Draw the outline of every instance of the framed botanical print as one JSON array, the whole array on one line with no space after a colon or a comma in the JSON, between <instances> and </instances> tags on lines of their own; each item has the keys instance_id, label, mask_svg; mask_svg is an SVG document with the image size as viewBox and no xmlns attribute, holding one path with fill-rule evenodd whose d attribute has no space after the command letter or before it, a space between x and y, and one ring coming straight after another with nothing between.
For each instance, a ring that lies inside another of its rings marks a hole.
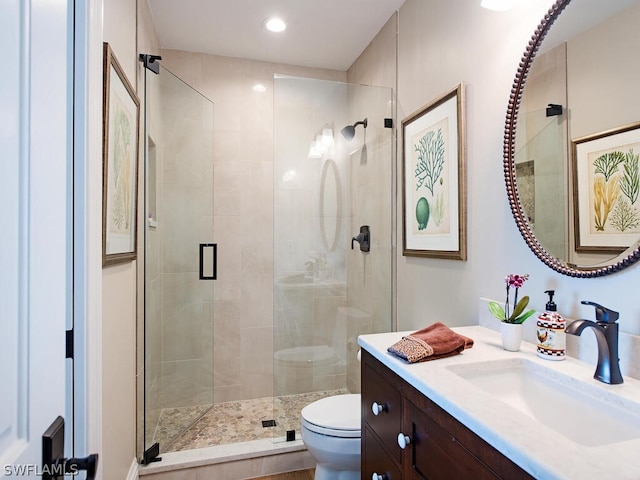
<instances>
[{"instance_id":1,"label":"framed botanical print","mask_svg":"<svg viewBox=\"0 0 640 480\"><path fill-rule=\"evenodd\" d=\"M108 44L104 42L103 142L103 266L130 261L136 258L136 228L139 128L139 100L111 49Z\"/></svg>"},{"instance_id":2,"label":"framed botanical print","mask_svg":"<svg viewBox=\"0 0 640 480\"><path fill-rule=\"evenodd\" d=\"M640 122L592 135L572 140L572 170L575 240L576 252L619 254L636 242L640 233Z\"/></svg>"},{"instance_id":3,"label":"framed botanical print","mask_svg":"<svg viewBox=\"0 0 640 480\"><path fill-rule=\"evenodd\" d=\"M403 255L466 260L466 210L465 165L466 161L463 84L455 87L408 117L402 122L403 182Z\"/></svg>"}]
</instances>

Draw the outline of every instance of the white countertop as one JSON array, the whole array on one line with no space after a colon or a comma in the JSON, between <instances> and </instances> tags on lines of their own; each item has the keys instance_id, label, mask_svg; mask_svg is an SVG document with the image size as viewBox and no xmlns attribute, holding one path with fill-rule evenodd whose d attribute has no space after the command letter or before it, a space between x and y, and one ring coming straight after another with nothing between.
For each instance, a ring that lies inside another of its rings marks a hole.
<instances>
[{"instance_id":1,"label":"white countertop","mask_svg":"<svg viewBox=\"0 0 640 480\"><path fill-rule=\"evenodd\" d=\"M627 405L640 406L640 381L626 377L622 385L606 385L592 378L596 367L569 357L562 361L550 361L538 357L535 352L535 345L523 342L520 352L507 352L502 347L500 334L481 326L457 327L452 330L474 339L474 346L455 356L421 363L409 364L388 353L387 348L409 332L394 332L359 336L359 345L436 403L471 430L538 480L555 479L581 480L592 479L640 479L640 438L595 447L580 445L505 403L496 401L495 397L456 374L449 367L456 365L469 365L501 359L525 359L557 372L560 378L574 378L587 383L592 394L611 403L611 393L615 393L615 398Z\"/></svg>"}]
</instances>

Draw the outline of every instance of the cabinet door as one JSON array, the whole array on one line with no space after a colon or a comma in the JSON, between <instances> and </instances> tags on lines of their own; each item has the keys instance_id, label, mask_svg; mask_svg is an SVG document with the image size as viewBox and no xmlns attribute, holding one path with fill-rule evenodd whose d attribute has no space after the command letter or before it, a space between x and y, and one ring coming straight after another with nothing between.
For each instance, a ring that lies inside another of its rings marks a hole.
<instances>
[{"instance_id":1,"label":"cabinet door","mask_svg":"<svg viewBox=\"0 0 640 480\"><path fill-rule=\"evenodd\" d=\"M405 434L410 437L411 443L405 448L405 474L406 478L437 480L466 479L482 480L499 478L496 474L458 442L454 437L420 409L407 400L404 405L405 411Z\"/></svg>"},{"instance_id":2,"label":"cabinet door","mask_svg":"<svg viewBox=\"0 0 640 480\"><path fill-rule=\"evenodd\" d=\"M378 437L387 451L399 462L401 461L401 451L397 443L397 437L402 427L402 397L397 386L388 382L368 364L363 364L362 389L362 412L364 421ZM373 410L374 403L381 408L376 416Z\"/></svg>"},{"instance_id":3,"label":"cabinet door","mask_svg":"<svg viewBox=\"0 0 640 480\"><path fill-rule=\"evenodd\" d=\"M376 474L387 480L401 480L402 476L401 472L394 462L368 428L363 429L363 441L366 447L363 451L362 466L362 479L379 478L372 475Z\"/></svg>"}]
</instances>

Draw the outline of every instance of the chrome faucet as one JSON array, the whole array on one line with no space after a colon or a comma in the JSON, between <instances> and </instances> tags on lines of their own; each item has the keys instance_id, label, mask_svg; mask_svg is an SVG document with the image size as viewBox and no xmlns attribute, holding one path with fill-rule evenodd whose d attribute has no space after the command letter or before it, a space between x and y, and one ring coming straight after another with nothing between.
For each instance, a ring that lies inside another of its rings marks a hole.
<instances>
[{"instance_id":1,"label":"chrome faucet","mask_svg":"<svg viewBox=\"0 0 640 480\"><path fill-rule=\"evenodd\" d=\"M579 336L585 328L592 327L596 336L598 351L598 360L595 373L594 378L602 382L609 384L619 384L623 383L623 378L620 371L618 352L618 325L616 322L619 317L619 313L602 306L596 303L588 301L582 301L581 304L594 306L596 311L596 322L588 320L577 320L567 325L566 329L566 333Z\"/></svg>"}]
</instances>

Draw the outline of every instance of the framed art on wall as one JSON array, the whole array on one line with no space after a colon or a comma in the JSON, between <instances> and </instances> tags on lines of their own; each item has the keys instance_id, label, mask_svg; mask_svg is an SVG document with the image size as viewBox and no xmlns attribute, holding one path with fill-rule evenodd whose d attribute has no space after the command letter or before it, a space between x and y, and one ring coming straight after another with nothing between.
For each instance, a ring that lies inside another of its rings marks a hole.
<instances>
[{"instance_id":1,"label":"framed art on wall","mask_svg":"<svg viewBox=\"0 0 640 480\"><path fill-rule=\"evenodd\" d=\"M639 165L640 149L640 123L635 123L608 131L580 138L572 141L572 175L574 198L574 212L575 246L577 252L604 253L619 254L636 242L640 233L640 169Z\"/></svg>"},{"instance_id":2,"label":"framed art on wall","mask_svg":"<svg viewBox=\"0 0 640 480\"><path fill-rule=\"evenodd\" d=\"M402 125L403 183L403 255L466 260L466 210L465 165L466 159L464 113L464 90L462 83L403 120Z\"/></svg>"},{"instance_id":3,"label":"framed art on wall","mask_svg":"<svg viewBox=\"0 0 640 480\"><path fill-rule=\"evenodd\" d=\"M104 59L103 84L103 212L103 266L131 261L136 258L136 226L139 130L139 100L107 42L103 44Z\"/></svg>"}]
</instances>

